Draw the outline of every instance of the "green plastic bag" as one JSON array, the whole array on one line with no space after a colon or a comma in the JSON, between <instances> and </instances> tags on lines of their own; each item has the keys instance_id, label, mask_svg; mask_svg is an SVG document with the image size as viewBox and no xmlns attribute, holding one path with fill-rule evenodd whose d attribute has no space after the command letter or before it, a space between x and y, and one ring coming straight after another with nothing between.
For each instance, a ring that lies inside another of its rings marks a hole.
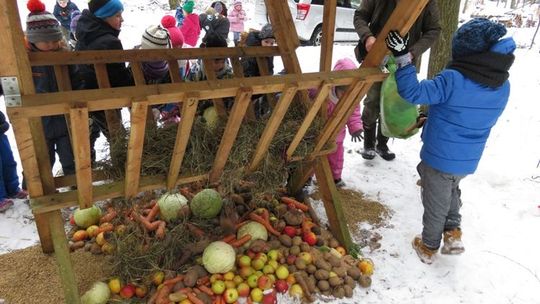
<instances>
[{"instance_id":1,"label":"green plastic bag","mask_svg":"<svg viewBox=\"0 0 540 304\"><path fill-rule=\"evenodd\" d=\"M409 138L418 132L418 128L416 128L416 120L419 114L418 106L407 102L399 95L395 75L397 68L394 57L392 55L387 63L387 67L390 73L388 77L382 83L380 98L381 98L380 103L381 110L380 117L381 129L384 136L403 139Z\"/></svg>"}]
</instances>

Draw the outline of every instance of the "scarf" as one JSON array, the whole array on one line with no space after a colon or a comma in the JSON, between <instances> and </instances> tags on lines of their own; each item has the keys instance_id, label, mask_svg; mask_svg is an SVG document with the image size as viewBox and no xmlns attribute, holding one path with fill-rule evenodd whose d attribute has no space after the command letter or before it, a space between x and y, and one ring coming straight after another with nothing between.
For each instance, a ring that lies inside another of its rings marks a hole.
<instances>
[{"instance_id":1,"label":"scarf","mask_svg":"<svg viewBox=\"0 0 540 304\"><path fill-rule=\"evenodd\" d=\"M515 58L514 54L504 54L493 52L483 52L485 53L474 54L458 58L455 58L448 64L447 68L456 70L468 78L476 82L492 88L497 88L504 84L509 77L509 70L513 63Z\"/></svg>"}]
</instances>

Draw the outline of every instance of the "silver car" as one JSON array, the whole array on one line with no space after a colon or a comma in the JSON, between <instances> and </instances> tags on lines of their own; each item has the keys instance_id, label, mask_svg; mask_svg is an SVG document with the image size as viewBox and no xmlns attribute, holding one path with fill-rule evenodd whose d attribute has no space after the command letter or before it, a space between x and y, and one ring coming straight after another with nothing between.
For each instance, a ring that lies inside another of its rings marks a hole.
<instances>
[{"instance_id":1,"label":"silver car","mask_svg":"<svg viewBox=\"0 0 540 304\"><path fill-rule=\"evenodd\" d=\"M317 46L320 45L322 34L322 28L324 5L324 0L287 0L299 39L304 43ZM357 42L359 38L354 28L353 22L355 9L359 7L361 0L337 0L336 22L335 25L334 42ZM264 0L256 0L255 5L255 21L261 26L269 21Z\"/></svg>"}]
</instances>

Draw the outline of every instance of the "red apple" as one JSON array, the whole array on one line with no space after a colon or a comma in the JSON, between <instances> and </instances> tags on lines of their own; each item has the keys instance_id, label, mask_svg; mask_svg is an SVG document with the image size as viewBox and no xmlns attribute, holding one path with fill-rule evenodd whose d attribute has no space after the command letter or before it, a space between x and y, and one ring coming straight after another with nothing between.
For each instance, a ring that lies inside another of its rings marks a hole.
<instances>
[{"instance_id":1,"label":"red apple","mask_svg":"<svg viewBox=\"0 0 540 304\"><path fill-rule=\"evenodd\" d=\"M245 297L249 296L250 292L250 288L248 284L244 282L243 282L239 284L238 285L236 288L240 297Z\"/></svg>"},{"instance_id":2,"label":"red apple","mask_svg":"<svg viewBox=\"0 0 540 304\"><path fill-rule=\"evenodd\" d=\"M135 295L139 298L143 298L147 295L148 289L147 287L143 285L140 285L135 288Z\"/></svg>"},{"instance_id":3,"label":"red apple","mask_svg":"<svg viewBox=\"0 0 540 304\"><path fill-rule=\"evenodd\" d=\"M246 254L249 255L247 256L253 260L254 259L256 254L252 251L250 250L248 250Z\"/></svg>"},{"instance_id":4,"label":"red apple","mask_svg":"<svg viewBox=\"0 0 540 304\"><path fill-rule=\"evenodd\" d=\"M262 304L277 304L277 299L276 292L273 290L270 291L272 292L265 292L263 296Z\"/></svg>"},{"instance_id":5,"label":"red apple","mask_svg":"<svg viewBox=\"0 0 540 304\"><path fill-rule=\"evenodd\" d=\"M120 291L120 296L125 299L128 299L133 297L135 293L135 288L133 285L129 284L126 284Z\"/></svg>"},{"instance_id":6,"label":"red apple","mask_svg":"<svg viewBox=\"0 0 540 304\"><path fill-rule=\"evenodd\" d=\"M303 235L303 239L308 245L313 246L317 243L317 238L315 234L316 233L310 232L305 232Z\"/></svg>"},{"instance_id":7,"label":"red apple","mask_svg":"<svg viewBox=\"0 0 540 304\"><path fill-rule=\"evenodd\" d=\"M275 282L275 288L278 292L283 293L285 293L288 289L289 287L287 281L285 280L280 279Z\"/></svg>"},{"instance_id":8,"label":"red apple","mask_svg":"<svg viewBox=\"0 0 540 304\"><path fill-rule=\"evenodd\" d=\"M286 260L287 264L290 265L294 265L297 257L295 256L297 255L292 255L292 254L288 256Z\"/></svg>"},{"instance_id":9,"label":"red apple","mask_svg":"<svg viewBox=\"0 0 540 304\"><path fill-rule=\"evenodd\" d=\"M272 286L272 280L266 275L262 275L257 281L257 283L258 287L262 290L270 289Z\"/></svg>"},{"instance_id":10,"label":"red apple","mask_svg":"<svg viewBox=\"0 0 540 304\"><path fill-rule=\"evenodd\" d=\"M295 228L291 226L287 226L283 229L282 233L286 234L287 235L292 238L295 236L296 236L296 228Z\"/></svg>"},{"instance_id":11,"label":"red apple","mask_svg":"<svg viewBox=\"0 0 540 304\"><path fill-rule=\"evenodd\" d=\"M238 291L234 288L230 288L226 289L223 295L223 297L226 303L233 303L237 300L239 295Z\"/></svg>"}]
</instances>

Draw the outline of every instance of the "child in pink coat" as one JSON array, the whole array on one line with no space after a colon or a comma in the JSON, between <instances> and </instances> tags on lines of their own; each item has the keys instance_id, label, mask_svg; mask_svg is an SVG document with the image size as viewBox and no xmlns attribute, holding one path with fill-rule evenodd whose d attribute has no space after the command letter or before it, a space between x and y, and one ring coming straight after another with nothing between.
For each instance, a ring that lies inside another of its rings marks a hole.
<instances>
[{"instance_id":1,"label":"child in pink coat","mask_svg":"<svg viewBox=\"0 0 540 304\"><path fill-rule=\"evenodd\" d=\"M230 29L233 33L233 39L236 46L240 39L240 35L244 30L244 22L246 18L246 14L242 7L242 2L239 0L235 0L233 4L233 8L230 12L228 16L230 23Z\"/></svg>"},{"instance_id":2,"label":"child in pink coat","mask_svg":"<svg viewBox=\"0 0 540 304\"><path fill-rule=\"evenodd\" d=\"M334 181L337 187L344 187L345 185L341 178L343 168L344 156L344 148L343 143L346 134L345 125L339 132L336 138L336 143L337 147L335 152L327 156L332 172ZM355 107L353 112L347 121L347 127L352 138L351 140L355 142L360 141L362 137L363 127L359 105ZM330 117L334 110L339 100L347 90L347 86L336 86L331 89L328 97L327 108L328 117ZM344 58L337 61L334 67L333 71L344 70L351 70L357 68L356 64L349 58Z\"/></svg>"},{"instance_id":3,"label":"child in pink coat","mask_svg":"<svg viewBox=\"0 0 540 304\"><path fill-rule=\"evenodd\" d=\"M197 44L201 30L198 15L193 13L195 3L191 0L187 0L182 7L184 15L184 20L182 25L180 28L184 38L184 43L194 48Z\"/></svg>"}]
</instances>

